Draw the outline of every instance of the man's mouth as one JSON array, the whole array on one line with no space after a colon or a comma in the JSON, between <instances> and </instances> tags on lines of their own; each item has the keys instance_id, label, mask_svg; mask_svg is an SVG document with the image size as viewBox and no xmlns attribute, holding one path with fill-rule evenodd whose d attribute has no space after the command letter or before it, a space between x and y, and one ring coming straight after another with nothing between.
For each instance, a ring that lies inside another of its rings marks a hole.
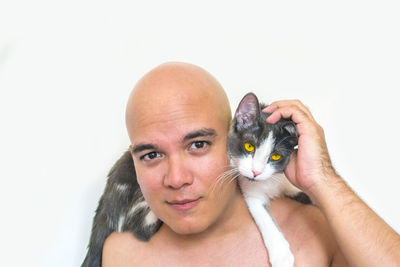
<instances>
[{"instance_id":1,"label":"man's mouth","mask_svg":"<svg viewBox=\"0 0 400 267\"><path fill-rule=\"evenodd\" d=\"M179 211L184 211L189 210L197 206L200 201L201 197L194 199L189 199L177 200L167 201L167 205L168 204L175 209Z\"/></svg>"}]
</instances>

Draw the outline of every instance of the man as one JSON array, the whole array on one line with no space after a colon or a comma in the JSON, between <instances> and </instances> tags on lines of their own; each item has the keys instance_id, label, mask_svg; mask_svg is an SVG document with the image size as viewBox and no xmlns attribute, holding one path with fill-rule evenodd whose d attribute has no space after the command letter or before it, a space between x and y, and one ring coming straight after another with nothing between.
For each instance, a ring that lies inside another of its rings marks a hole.
<instances>
[{"instance_id":1,"label":"man","mask_svg":"<svg viewBox=\"0 0 400 267\"><path fill-rule=\"evenodd\" d=\"M182 63L166 63L152 70L137 83L128 101L126 112L127 128L131 142L131 149L139 183L144 196L152 210L164 223L160 229L149 242L141 242L130 233L114 233L107 239L103 249L103 266L270 266L268 255L260 234L248 211L236 182L226 183L222 186L215 186L216 178L229 168L226 147L227 132L231 116L228 100L222 87L211 75L199 67ZM304 205L286 198L271 201L270 211L289 243L297 266L400 266L400 237L354 194L334 171L328 154L323 131L303 104L298 101L277 101L264 110L273 114L267 120L273 124L282 117L291 118L297 125L299 136L298 152L292 158L285 172L291 182L310 196L316 206Z\"/></svg>"}]
</instances>

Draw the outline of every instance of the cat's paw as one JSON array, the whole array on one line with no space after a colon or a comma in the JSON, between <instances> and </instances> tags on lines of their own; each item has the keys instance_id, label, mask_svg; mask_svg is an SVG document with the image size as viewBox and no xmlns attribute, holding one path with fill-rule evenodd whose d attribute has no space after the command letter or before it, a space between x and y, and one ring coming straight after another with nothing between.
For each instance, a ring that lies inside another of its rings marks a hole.
<instances>
[{"instance_id":1,"label":"cat's paw","mask_svg":"<svg viewBox=\"0 0 400 267\"><path fill-rule=\"evenodd\" d=\"M284 242L280 242L280 244L275 243L273 247L272 248L268 250L270 262L272 266L273 267L293 267L294 265L294 257L291 251L290 250L289 244L285 240Z\"/></svg>"}]
</instances>

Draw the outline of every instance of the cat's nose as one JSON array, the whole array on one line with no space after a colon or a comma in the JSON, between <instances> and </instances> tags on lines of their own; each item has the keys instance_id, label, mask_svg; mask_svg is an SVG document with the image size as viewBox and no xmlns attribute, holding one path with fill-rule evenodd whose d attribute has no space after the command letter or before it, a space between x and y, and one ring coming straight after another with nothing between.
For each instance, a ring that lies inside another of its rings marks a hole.
<instances>
[{"instance_id":1,"label":"cat's nose","mask_svg":"<svg viewBox=\"0 0 400 267\"><path fill-rule=\"evenodd\" d=\"M262 172L257 171L253 170L252 171L252 172L254 176L255 177L256 177L262 173Z\"/></svg>"}]
</instances>

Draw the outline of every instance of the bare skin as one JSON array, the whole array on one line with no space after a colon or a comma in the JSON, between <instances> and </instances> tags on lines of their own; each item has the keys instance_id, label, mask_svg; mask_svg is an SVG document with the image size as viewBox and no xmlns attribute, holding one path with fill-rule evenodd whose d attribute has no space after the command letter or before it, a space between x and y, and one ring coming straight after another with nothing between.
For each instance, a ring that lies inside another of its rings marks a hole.
<instances>
[{"instance_id":1,"label":"bare skin","mask_svg":"<svg viewBox=\"0 0 400 267\"><path fill-rule=\"evenodd\" d=\"M147 243L139 241L131 233L113 233L107 240L104 250L103 266L270 266L267 253L258 230L250 217L246 216L247 220L244 227L229 234L224 232L224 237L214 238L204 242L196 241L195 246L188 247L184 246L179 246L166 240L161 232L155 235L151 241ZM295 266L348 266L337 246L333 236L323 216L317 208L300 204L287 198L272 201L270 208L271 212L290 244L295 257Z\"/></svg>"},{"instance_id":2,"label":"bare skin","mask_svg":"<svg viewBox=\"0 0 400 267\"><path fill-rule=\"evenodd\" d=\"M138 180L146 200L155 214L165 222L149 242L142 242L134 238L131 233L114 233L107 239L103 249L103 266L269 266L268 255L259 232L250 215L236 183L228 183L215 187L215 180L229 165L226 153L227 130L230 119L229 103L222 88L212 76L196 66L180 63L170 63L162 65L145 75L134 88L127 106L127 127L133 149L141 144L152 145L149 149L133 154ZM270 211L289 243L295 258L295 266L380 266L377 261L387 260L383 266L395 266L398 261L398 235L392 230L355 195L336 174L330 161L322 128L315 121L306 107L298 101L278 101L270 105L266 111L273 113L268 119L271 124L283 117L293 119L297 125L300 136L298 154L293 156L285 172L291 182L309 195L318 206L305 206L285 198L271 201ZM213 134L193 137L192 133L204 128L211 129ZM184 204L173 202L182 199L193 201L194 205ZM367 221L372 227L365 227L357 217L361 214L363 223ZM385 237L377 239L382 232Z\"/></svg>"}]
</instances>

